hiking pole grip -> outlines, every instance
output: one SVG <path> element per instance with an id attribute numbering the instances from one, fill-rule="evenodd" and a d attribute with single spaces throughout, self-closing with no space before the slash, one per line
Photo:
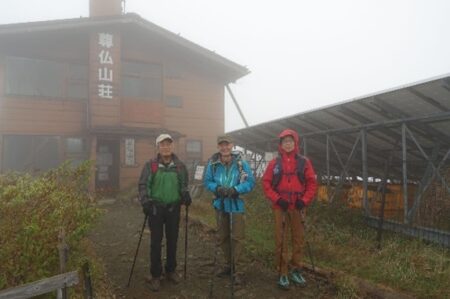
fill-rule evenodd
<path id="1" fill-rule="evenodd" d="M 127 285 L 127 289 L 130 285 L 130 284 L 134 269 L 138 253 L 142 238 L 146 223 L 147 223 L 148 215 L 145 215 L 144 223 L 143 224 L 142 228 L 140 232 L 140 235 L 133 262 L 129 277 Z"/>
<path id="2" fill-rule="evenodd" d="M 189 207 L 187 204 L 185 207 L 185 244 L 185 248 L 184 265 L 184 280 L 186 280 L 187 266 L 187 255 L 188 237 L 188 215 Z"/>

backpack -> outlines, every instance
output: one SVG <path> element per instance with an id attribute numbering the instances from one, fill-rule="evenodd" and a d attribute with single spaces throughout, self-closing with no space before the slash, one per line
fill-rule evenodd
<path id="1" fill-rule="evenodd" d="M 277 157 L 275 165 L 273 169 L 272 186 L 272 187 L 275 191 L 282 178 L 283 173 L 281 157 Z M 304 174 L 306 157 L 302 156 L 303 155 L 296 154 L 295 157 L 297 162 L 296 171 L 297 176 L 300 182 L 304 185 L 305 185 L 305 176 Z"/>
<path id="2" fill-rule="evenodd" d="M 151 173 L 153 175 L 157 172 L 159 167 L 159 162 L 156 160 L 158 159 L 152 159 L 149 161 Z M 179 163 L 177 159 L 173 159 L 174 164 L 176 165 L 176 169 L 177 175 L 180 175 L 183 169 L 183 165 Z"/>

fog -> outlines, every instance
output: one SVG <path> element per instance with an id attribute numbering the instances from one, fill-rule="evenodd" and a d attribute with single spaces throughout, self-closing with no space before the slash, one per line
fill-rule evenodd
<path id="1" fill-rule="evenodd" d="M 230 85 L 250 125 L 320 107 L 367 94 L 422 80 L 450 72 L 450 41 L 447 37 L 450 27 L 450 2 L 445 0 L 361 1 L 296 1 L 290 0 L 264 1 L 156 0 L 126 0 L 126 12 L 133 12 L 154 23 L 249 68 L 252 73 Z M 13 2 L 1 0 L 0 20 L 2 24 L 43 20 L 71 18 L 88 15 L 88 0 L 17 0 Z M 229 131 L 244 127 L 238 113 L 231 100 L 227 94 L 225 130 Z"/>

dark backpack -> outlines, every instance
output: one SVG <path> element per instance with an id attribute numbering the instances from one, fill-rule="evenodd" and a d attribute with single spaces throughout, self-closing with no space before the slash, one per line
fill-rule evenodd
<path id="1" fill-rule="evenodd" d="M 272 186 L 272 187 L 275 191 L 282 178 L 283 174 L 283 173 L 281 157 L 277 157 L 275 165 L 273 169 Z M 305 164 L 306 159 L 304 156 L 296 154 L 295 157 L 297 162 L 296 171 L 297 176 L 300 182 L 304 185 L 305 185 L 305 174 L 304 176 Z"/>

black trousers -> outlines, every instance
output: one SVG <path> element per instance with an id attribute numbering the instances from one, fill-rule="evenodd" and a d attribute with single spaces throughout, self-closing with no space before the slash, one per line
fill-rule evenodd
<path id="1" fill-rule="evenodd" d="M 180 214 L 180 204 L 177 203 L 166 206 L 160 205 L 154 205 L 152 215 L 150 215 L 148 222 L 151 233 L 150 244 L 150 262 L 151 260 L 150 270 L 152 277 L 158 278 L 162 275 L 161 247 L 162 241 L 165 231 L 166 241 L 166 257 L 165 272 L 170 273 L 175 271 L 177 264 L 176 259 L 177 243 L 179 230 Z"/>

